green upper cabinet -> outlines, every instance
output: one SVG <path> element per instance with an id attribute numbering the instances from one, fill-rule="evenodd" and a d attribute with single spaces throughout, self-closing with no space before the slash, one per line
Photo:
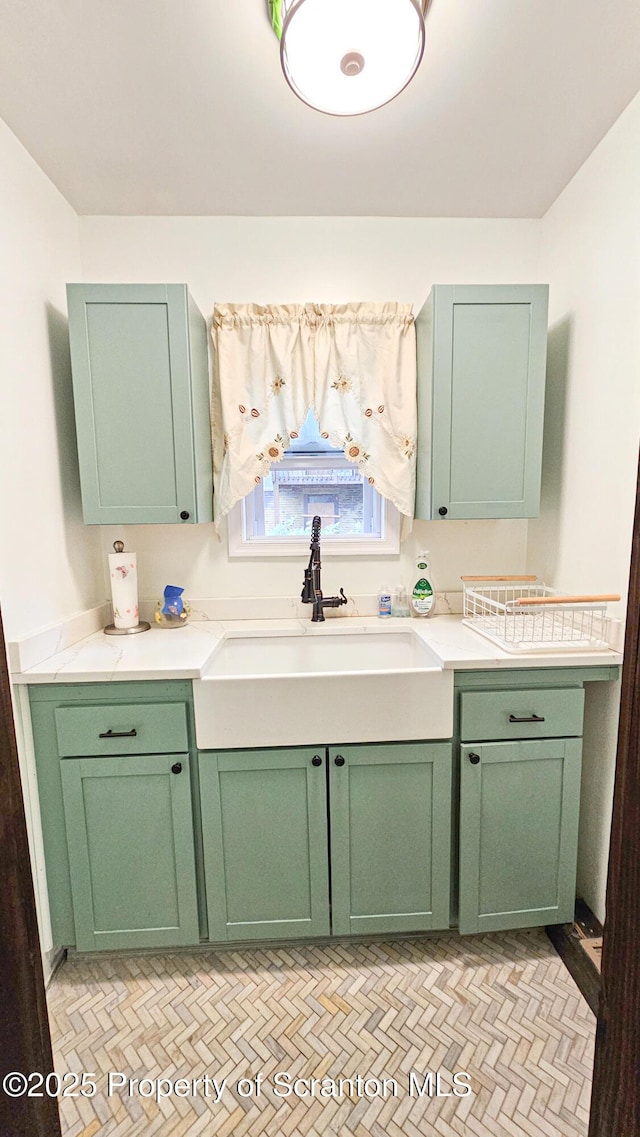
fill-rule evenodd
<path id="1" fill-rule="evenodd" d="M 464 286 L 436 285 L 416 320 L 418 372 L 418 435 L 416 517 L 422 519 L 518 518 L 535 516 L 539 512 L 547 335 L 548 285 Z"/>
<path id="2" fill-rule="evenodd" d="M 212 520 L 212 480 L 207 342 L 206 323 L 183 284 L 141 285 L 68 284 L 67 288 L 72 371 L 84 521 L 93 524 L 188 523 Z"/>

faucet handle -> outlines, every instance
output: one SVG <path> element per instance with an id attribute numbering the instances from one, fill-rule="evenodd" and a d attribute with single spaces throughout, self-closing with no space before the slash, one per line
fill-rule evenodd
<path id="1" fill-rule="evenodd" d="M 301 593 L 301 599 L 303 603 L 309 603 L 313 601 L 313 590 L 312 573 L 310 569 L 306 568 L 304 571 L 304 578 L 303 587 Z"/>
<path id="2" fill-rule="evenodd" d="M 336 608 L 348 603 L 348 598 L 346 597 L 342 588 L 340 588 L 340 595 L 322 599 L 321 603 L 325 607 Z"/>

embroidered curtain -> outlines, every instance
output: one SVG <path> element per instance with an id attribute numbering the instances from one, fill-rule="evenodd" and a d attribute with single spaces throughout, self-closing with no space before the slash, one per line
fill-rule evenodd
<path id="1" fill-rule="evenodd" d="M 214 507 L 216 528 L 235 503 L 248 494 L 282 456 L 313 407 L 323 436 L 344 452 L 382 496 L 390 500 L 407 520 L 413 517 L 415 482 L 416 418 L 416 363 L 414 322 L 410 306 L 391 302 L 335 305 L 219 305 L 214 310 L 212 333 L 216 350 L 212 404 L 212 427 L 215 494 Z"/>

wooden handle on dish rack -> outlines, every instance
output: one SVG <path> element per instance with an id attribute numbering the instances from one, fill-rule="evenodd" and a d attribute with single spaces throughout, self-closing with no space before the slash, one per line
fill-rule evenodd
<path id="1" fill-rule="evenodd" d="M 534 575 L 498 575 L 494 576 L 462 576 L 459 578 L 463 581 L 521 581 L 536 582 L 538 578 Z"/>
<path id="2" fill-rule="evenodd" d="M 605 595 L 566 595 L 525 598 L 520 598 L 513 603 L 518 606 L 545 605 L 554 604 L 595 603 L 620 600 L 620 594 L 607 594 Z"/>

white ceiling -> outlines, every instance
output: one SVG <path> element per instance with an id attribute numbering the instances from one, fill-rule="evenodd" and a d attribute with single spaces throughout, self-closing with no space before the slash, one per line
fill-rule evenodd
<path id="1" fill-rule="evenodd" d="M 316 113 L 291 94 L 280 69 L 278 43 L 270 27 L 264 0 L 0 0 L 0 114 L 79 214 L 458 216 L 537 217 L 543 214 L 640 87 L 640 7 L 635 0 L 435 0 L 427 17 L 427 46 L 419 75 L 395 101 L 366 116 L 342 119 Z"/>

